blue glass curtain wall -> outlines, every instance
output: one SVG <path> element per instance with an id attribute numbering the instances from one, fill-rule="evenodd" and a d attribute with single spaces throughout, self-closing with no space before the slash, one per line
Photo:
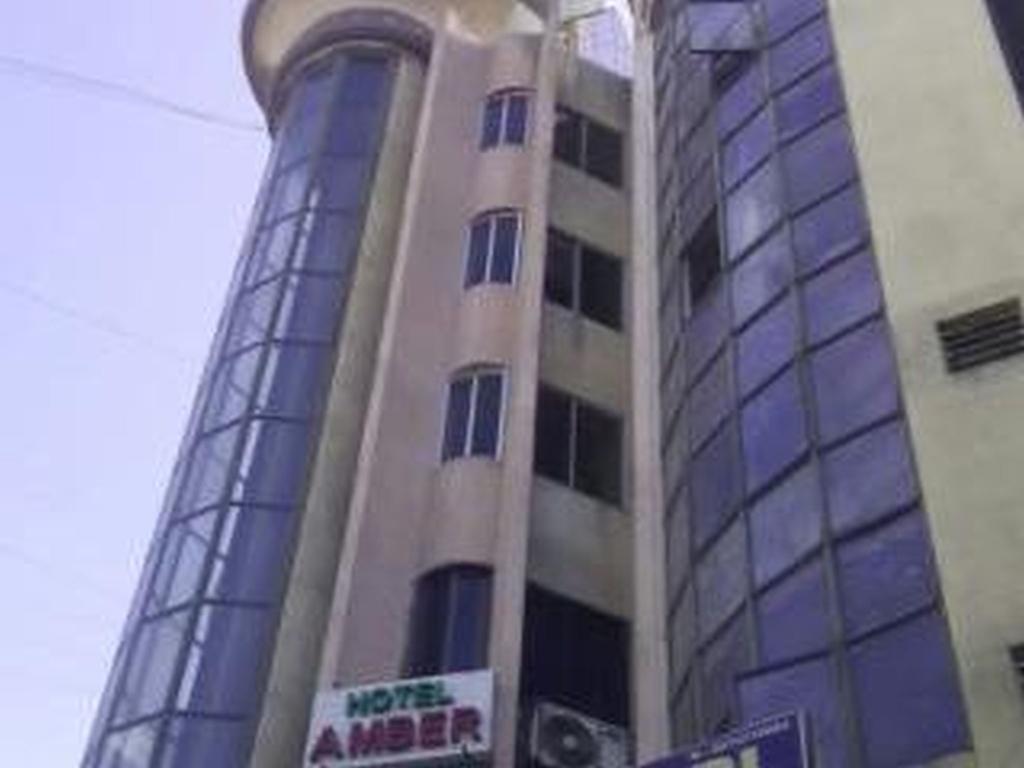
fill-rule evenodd
<path id="1" fill-rule="evenodd" d="M 917 764 L 970 746 L 902 408 L 893 354 L 824 0 L 754 0 L 722 10 L 743 21 L 743 35 L 701 32 L 696 46 L 697 3 L 661 2 L 655 20 L 663 415 L 673 740 L 680 746 L 761 716 L 797 710 L 808 713 L 818 765 L 834 768 Z M 700 234 L 709 221 L 718 229 L 718 243 Z"/>
<path id="2" fill-rule="evenodd" d="M 107 690 L 86 766 L 101 768 L 245 766 L 274 642 L 276 625 L 330 377 L 381 138 L 388 113 L 396 61 L 384 50 L 347 48 L 301 71 L 290 88 L 253 220 L 167 498 L 142 585 Z"/>

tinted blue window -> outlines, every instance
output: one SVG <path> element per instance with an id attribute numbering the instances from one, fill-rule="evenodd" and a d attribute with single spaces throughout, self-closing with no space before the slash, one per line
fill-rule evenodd
<path id="1" fill-rule="evenodd" d="M 827 20 L 823 19 L 806 26 L 798 32 L 779 43 L 771 52 L 769 58 L 772 81 L 776 88 L 784 86 L 826 59 L 832 54 Z"/>
<path id="2" fill-rule="evenodd" d="M 150 615 L 180 606 L 196 597 L 203 578 L 205 565 L 214 545 L 214 536 L 220 516 L 220 511 L 212 511 L 191 517 L 171 526 L 167 532 L 157 568 L 146 605 L 146 613 Z"/>
<path id="3" fill-rule="evenodd" d="M 820 489 L 813 465 L 808 464 L 760 499 L 750 510 L 750 520 L 755 584 L 760 585 L 775 577 L 820 544 L 823 521 L 823 514 Z"/>
<path id="4" fill-rule="evenodd" d="M 266 357 L 264 373 L 254 405 L 254 412 L 258 415 L 269 415 L 296 418 L 310 417 L 319 405 L 317 398 L 322 388 L 327 365 L 331 355 L 329 350 L 320 345 L 273 344 Z"/>
<path id="5" fill-rule="evenodd" d="M 174 766 L 219 765 L 231 765 L 246 748 L 247 729 L 244 722 L 198 718 L 194 716 L 173 717 L 168 729 L 161 768 Z M 115 768 L 129 768 L 120 764 Z"/>
<path id="6" fill-rule="evenodd" d="M 673 611 L 670 621 L 671 629 L 670 658 L 673 682 L 677 684 L 682 681 L 692 664 L 693 656 L 696 649 L 697 635 L 696 631 L 697 623 L 692 586 L 688 586 Z"/>
<path id="7" fill-rule="evenodd" d="M 492 282 L 508 284 L 512 282 L 516 260 L 516 255 L 518 247 L 518 217 L 514 215 L 504 215 L 497 218 L 495 226 L 493 260 L 490 277 Z"/>
<path id="8" fill-rule="evenodd" d="M 497 451 L 502 406 L 503 380 L 501 374 L 489 374 L 478 377 L 477 383 L 476 406 L 471 452 L 474 455 L 495 456 Z"/>
<path id="9" fill-rule="evenodd" d="M 870 765 L 892 766 L 921 764 L 945 754 L 968 748 L 968 740 L 948 635 L 942 619 L 937 614 L 929 614 L 896 629 L 873 636 L 852 649 L 853 681 L 858 704 L 861 729 Z"/>
<path id="10" fill-rule="evenodd" d="M 791 294 L 759 318 L 740 335 L 737 346 L 738 358 L 738 381 L 741 394 L 748 394 L 787 364 L 796 353 L 797 331 L 796 302 Z"/>
<path id="11" fill-rule="evenodd" d="M 815 559 L 767 590 L 759 599 L 757 611 L 761 645 L 762 662 L 767 665 L 824 649 L 830 640 L 830 616 L 824 571 L 820 559 Z"/>
<path id="12" fill-rule="evenodd" d="M 838 118 L 822 125 L 783 150 L 783 162 L 788 188 L 790 206 L 795 209 L 802 208 L 853 178 L 856 172 L 856 167 L 849 133 L 845 119 Z"/>
<path id="13" fill-rule="evenodd" d="M 782 213 L 778 175 L 776 165 L 772 162 L 767 164 L 739 187 L 728 197 L 726 208 L 726 224 L 728 243 L 728 253 L 733 260 L 750 247 L 778 221 Z"/>
<path id="14" fill-rule="evenodd" d="M 824 10 L 824 0 L 767 0 L 763 3 L 764 9 L 764 22 L 766 31 L 771 39 L 776 39 L 786 34 L 818 13 Z"/>
<path id="15" fill-rule="evenodd" d="M 698 547 L 702 547 L 719 528 L 726 517 L 737 505 L 742 495 L 742 477 L 738 439 L 734 422 L 730 422 L 692 459 L 691 483 L 693 498 L 693 523 L 694 537 Z"/>
<path id="16" fill-rule="evenodd" d="M 822 68 L 798 83 L 778 98 L 777 105 L 777 120 L 780 139 L 786 140 L 802 132 L 829 115 L 834 114 L 844 108 L 840 84 L 834 66 L 829 65 Z"/>
<path id="17" fill-rule="evenodd" d="M 369 181 L 370 161 L 365 155 L 351 157 L 324 157 L 320 162 L 309 201 L 311 207 L 328 209 L 334 211 L 356 211 L 362 206 L 364 194 Z"/>
<path id="18" fill-rule="evenodd" d="M 361 232 L 357 218 L 350 214 L 309 214 L 303 217 L 292 268 L 296 270 L 303 270 L 347 274 L 348 268 L 355 256 L 355 252 Z"/>
<path id="19" fill-rule="evenodd" d="M 724 147 L 722 153 L 722 170 L 723 184 L 727 187 L 731 187 L 767 157 L 773 148 L 774 140 L 774 132 L 770 111 L 766 109 L 738 132 Z"/>
<path id="20" fill-rule="evenodd" d="M 284 570 L 266 568 L 263 564 L 280 561 L 287 553 L 287 545 L 293 521 L 291 516 L 278 510 L 232 507 L 224 516 L 221 530 L 217 540 L 213 564 L 205 595 L 210 599 L 241 601 L 270 601 L 276 599 L 284 576 Z M 212 536 L 208 543 L 213 546 Z"/>
<path id="21" fill-rule="evenodd" d="M 740 605 L 745 597 L 747 575 L 745 530 L 741 519 L 733 523 L 712 546 L 697 565 L 698 613 L 701 639 L 708 639 Z"/>
<path id="22" fill-rule="evenodd" d="M 717 103 L 717 115 L 719 132 L 722 136 L 733 131 L 752 114 L 764 101 L 764 73 L 760 66 L 752 64 L 721 95 Z"/>
<path id="23" fill-rule="evenodd" d="M 784 229 L 757 247 L 733 272 L 732 287 L 734 318 L 736 324 L 743 324 L 759 309 L 784 290 L 792 280 L 793 272 L 793 261 L 789 246 L 789 235 Z"/>
<path id="24" fill-rule="evenodd" d="M 723 286 L 723 281 L 718 281 L 705 300 L 700 303 L 686 326 L 686 368 L 691 380 L 697 378 L 725 340 L 729 329 L 727 295 Z"/>
<path id="25" fill-rule="evenodd" d="M 703 693 L 702 700 L 703 728 L 705 733 L 718 732 L 738 723 L 741 717 L 735 693 L 737 676 L 746 670 L 749 664 L 749 640 L 744 616 L 739 616 L 703 653 L 702 663 Z"/>
<path id="26" fill-rule="evenodd" d="M 463 454 L 465 447 L 468 430 L 472 384 L 472 379 L 460 379 L 451 383 L 449 391 L 446 422 L 443 445 L 442 458 L 446 460 Z"/>
<path id="27" fill-rule="evenodd" d="M 232 496 L 233 500 L 245 503 L 291 506 L 300 501 L 299 494 L 305 479 L 308 453 L 310 449 L 310 428 L 309 424 L 257 419 L 252 422 L 242 452 Z"/>
<path id="28" fill-rule="evenodd" d="M 343 290 L 341 282 L 335 278 L 307 275 L 299 276 L 293 275 L 286 280 L 286 285 L 275 323 L 274 339 L 311 342 L 331 342 L 335 331 L 335 320 L 339 312 Z"/>
<path id="29" fill-rule="evenodd" d="M 729 355 L 720 355 L 691 393 L 690 427 L 691 445 L 695 448 L 704 442 L 727 415 L 733 404 L 733 400 L 729 376 Z"/>
<path id="30" fill-rule="evenodd" d="M 210 388 L 210 394 L 202 421 L 203 429 L 207 430 L 222 426 L 241 417 L 247 409 L 256 378 L 263 347 L 254 347 L 222 362 L 214 374 Z"/>
<path id="31" fill-rule="evenodd" d="M 864 250 L 832 267 L 806 284 L 803 295 L 808 342 L 815 343 L 836 334 L 852 324 L 882 309 L 881 290 L 876 276 L 872 253 Z"/>
<path id="32" fill-rule="evenodd" d="M 866 242 L 868 228 L 859 188 L 855 186 L 844 190 L 818 204 L 801 215 L 794 221 L 794 235 L 798 272 L 805 275 Z"/>
<path id="33" fill-rule="evenodd" d="M 742 416 L 743 448 L 746 461 L 747 492 L 754 492 L 771 480 L 801 455 L 808 446 L 804 408 L 795 371 L 790 370 L 771 384 L 744 407 Z"/>

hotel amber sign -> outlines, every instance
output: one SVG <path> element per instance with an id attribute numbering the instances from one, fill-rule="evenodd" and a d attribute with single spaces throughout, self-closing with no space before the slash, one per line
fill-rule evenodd
<path id="1" fill-rule="evenodd" d="M 483 756 L 491 752 L 494 680 L 492 671 L 486 670 L 412 679 L 321 692 L 315 699 L 304 765 L 308 768 L 356 768 L 438 760 L 462 755 Z"/>

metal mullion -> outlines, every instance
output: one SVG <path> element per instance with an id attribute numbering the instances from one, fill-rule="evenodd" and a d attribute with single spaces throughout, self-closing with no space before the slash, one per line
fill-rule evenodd
<path id="1" fill-rule="evenodd" d="M 466 431 L 463 448 L 461 456 L 466 457 L 472 456 L 473 434 L 476 423 L 476 417 L 477 403 L 479 391 L 479 377 L 478 372 L 473 372 L 467 377 L 470 383 L 470 392 Z"/>
<path id="2" fill-rule="evenodd" d="M 573 489 L 576 489 L 576 459 L 578 451 L 577 429 L 578 425 L 578 412 L 579 404 L 575 396 L 568 393 L 563 393 L 569 398 L 570 404 L 569 450 L 568 473 L 568 486 Z"/>
<path id="3" fill-rule="evenodd" d="M 499 216 L 498 211 L 491 211 L 486 215 L 486 219 L 488 228 L 488 239 L 485 254 L 484 277 L 483 282 L 488 283 L 493 282 L 492 278 L 492 274 L 494 266 L 494 253 L 496 245 L 497 233 L 497 227 Z"/>
<path id="4" fill-rule="evenodd" d="M 233 479 L 240 465 L 255 416 L 255 400 L 261 385 L 271 345 L 264 344 L 256 370 L 253 390 L 250 394 L 243 418 L 247 425 L 241 429 L 235 446 L 227 475 L 228 480 L 221 499 L 221 509 L 212 534 L 215 541 L 219 541 L 225 522 L 234 484 Z M 331 96 L 326 100 L 317 142 L 310 154 L 311 171 L 303 199 L 308 202 L 313 187 L 318 167 L 323 155 L 334 106 L 339 97 L 337 85 L 340 79 L 341 66 L 337 62 L 332 66 L 331 83 Z M 186 626 L 186 642 L 195 635 L 202 603 L 214 565 L 215 548 L 208 553 L 202 566 L 200 580 L 200 599 L 189 609 L 190 613 Z M 189 653 L 179 650 L 171 678 L 170 694 L 176 700 L 186 670 Z M 282 280 L 282 287 L 276 298 L 267 329 L 267 337 L 272 334 L 288 287 Z M 167 722 L 165 721 L 158 733 L 154 743 L 153 760 L 158 763 L 163 754 L 167 739 Z M 294 258 L 298 238 L 293 236 L 284 270 L 289 268 Z M 298 80 L 296 86 L 302 87 L 304 81 Z"/>

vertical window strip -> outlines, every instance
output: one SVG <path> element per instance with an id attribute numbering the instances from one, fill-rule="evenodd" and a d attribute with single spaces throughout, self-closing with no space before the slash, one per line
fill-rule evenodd
<path id="1" fill-rule="evenodd" d="M 505 209 L 483 213 L 475 218 L 469 228 L 467 250 L 465 259 L 463 287 L 467 289 L 483 283 L 513 284 L 521 252 L 523 223 L 520 211 Z"/>
<path id="2" fill-rule="evenodd" d="M 501 369 L 486 368 L 456 378 L 449 385 L 442 450 L 442 461 L 471 456 L 497 457 L 501 440 L 505 397 L 505 376 Z"/>

